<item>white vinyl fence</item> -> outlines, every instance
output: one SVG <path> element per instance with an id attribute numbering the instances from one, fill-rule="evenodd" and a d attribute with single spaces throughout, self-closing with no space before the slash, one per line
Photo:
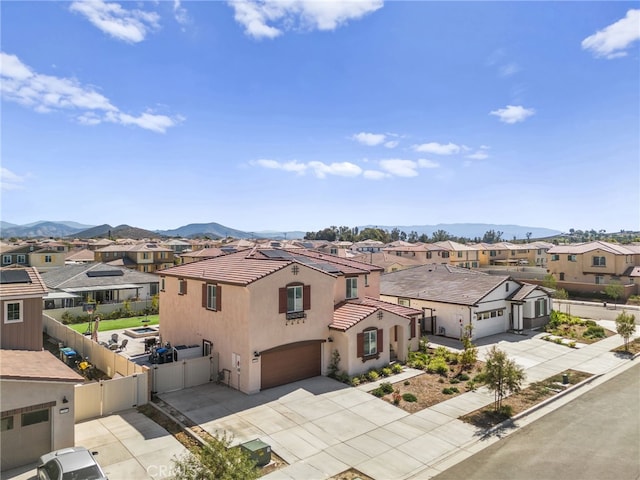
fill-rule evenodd
<path id="1" fill-rule="evenodd" d="M 217 352 L 213 352 L 210 356 L 181 360 L 176 362 L 154 365 L 151 368 L 151 389 L 153 393 L 159 394 L 188 388 L 217 380 L 219 360 Z"/>
<path id="2" fill-rule="evenodd" d="M 50 336 L 66 347 L 72 348 L 84 358 L 88 357 L 91 363 L 112 379 L 95 382 L 89 382 L 75 387 L 75 422 L 104 415 L 148 403 L 150 396 L 149 367 L 138 365 L 125 357 L 104 347 L 43 313 L 43 329 Z"/>

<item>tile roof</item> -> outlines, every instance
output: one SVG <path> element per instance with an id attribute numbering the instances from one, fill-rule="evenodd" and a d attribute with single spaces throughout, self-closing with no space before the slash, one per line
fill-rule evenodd
<path id="1" fill-rule="evenodd" d="M 303 250 L 299 251 L 289 252 L 294 256 L 299 256 L 306 257 L 322 261 L 324 263 L 330 263 L 337 266 L 343 274 L 365 273 L 375 271 L 382 271 L 383 268 L 356 260 L 310 250 Z"/>
<path id="2" fill-rule="evenodd" d="M 44 381 L 50 381 L 80 383 L 84 383 L 84 378 L 49 352 L 45 350 L 38 351 L 16 350 L 10 350 L 0 349 L 0 378 L 4 379 L 19 380 Z"/>
<path id="3" fill-rule="evenodd" d="M 618 255 L 632 255 L 635 253 L 640 253 L 636 249 L 621 245 L 602 241 L 595 241 L 591 242 L 581 243 L 553 246 L 555 247 L 549 249 L 547 253 L 552 254 L 561 254 L 565 253 L 572 254 L 580 254 L 587 253 L 594 250 L 602 250 L 606 252 Z"/>
<path id="4" fill-rule="evenodd" d="M 149 242 L 130 245 L 111 245 L 95 250 L 98 252 L 164 252 L 173 252 L 173 250 L 169 248 L 161 246 L 155 243 Z"/>
<path id="5" fill-rule="evenodd" d="M 439 264 L 429 264 L 421 266 L 384 274 L 381 277 L 380 291 L 381 295 L 386 295 L 420 299 L 438 302 L 467 305 L 474 305 L 509 278 L 508 276 L 489 275 L 478 271 Z"/>
<path id="6" fill-rule="evenodd" d="M 146 273 L 122 267 L 100 263 L 92 263 L 88 264 L 83 264 L 67 265 L 49 271 L 42 274 L 42 279 L 49 288 L 54 289 L 69 289 L 93 286 L 97 287 L 102 286 L 110 286 L 120 284 L 140 284 L 159 283 L 159 278 L 156 274 L 150 273 Z M 114 276 L 88 276 L 88 271 L 95 275 L 98 272 L 107 272 L 117 270 L 123 273 L 122 275 Z"/>
<path id="7" fill-rule="evenodd" d="M 89 261 L 91 262 L 95 260 L 95 256 L 94 251 L 85 248 L 81 250 L 77 251 L 69 252 L 65 258 L 65 261 L 74 262 L 72 261 L 85 262 Z"/>
<path id="8" fill-rule="evenodd" d="M 41 276 L 35 267 L 8 267 L 4 268 L 1 268 L 0 271 L 26 271 L 29 278 L 29 283 L 5 283 L 0 286 L 0 297 L 14 297 L 43 296 L 48 293 L 48 289 Z"/>
<path id="9" fill-rule="evenodd" d="M 364 252 L 353 257 L 353 259 L 373 265 L 381 267 L 385 269 L 393 265 L 400 265 L 408 267 L 416 266 L 424 264 L 424 262 L 412 257 L 399 256 L 395 254 L 391 254 L 385 251 L 378 252 Z"/>
<path id="10" fill-rule="evenodd" d="M 205 258 L 211 258 L 223 255 L 225 255 L 225 252 L 219 248 L 215 247 L 208 247 L 210 248 L 205 248 L 193 251 L 185 252 L 179 255 L 182 257 Z"/>
<path id="11" fill-rule="evenodd" d="M 333 320 L 329 327 L 334 330 L 345 331 L 354 326 L 379 310 L 384 310 L 406 318 L 423 313 L 419 310 L 383 301 L 370 297 L 356 300 L 350 300 L 337 305 L 334 311 Z"/>
<path id="12" fill-rule="evenodd" d="M 453 251 L 475 251 L 476 249 L 466 245 L 450 240 L 435 242 L 434 245 L 439 246 L 448 250 Z"/>

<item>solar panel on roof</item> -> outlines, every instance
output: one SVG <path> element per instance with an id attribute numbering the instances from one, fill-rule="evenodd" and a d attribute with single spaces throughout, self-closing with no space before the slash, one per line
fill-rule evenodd
<path id="1" fill-rule="evenodd" d="M 278 259 L 291 259 L 293 258 L 291 254 L 287 252 L 276 250 L 265 249 L 259 251 L 264 255 L 269 258 Z"/>
<path id="2" fill-rule="evenodd" d="M 124 272 L 121 270 L 117 270 L 113 269 L 115 270 L 106 270 L 90 271 L 85 273 L 89 277 L 104 277 L 119 276 L 123 276 Z"/>
<path id="3" fill-rule="evenodd" d="M 28 283 L 32 283 L 29 275 L 26 270 L 4 270 L 0 272 L 0 284 L 7 284 Z"/>

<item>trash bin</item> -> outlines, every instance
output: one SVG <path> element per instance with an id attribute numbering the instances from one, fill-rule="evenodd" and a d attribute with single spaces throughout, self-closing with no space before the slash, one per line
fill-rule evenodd
<path id="1" fill-rule="evenodd" d="M 75 362 L 77 358 L 77 354 L 76 351 L 69 347 L 65 347 L 65 348 L 60 349 L 60 359 L 67 365 L 72 367 L 75 366 Z"/>
<path id="2" fill-rule="evenodd" d="M 568 373 L 563 373 L 562 376 L 562 382 L 565 386 L 566 385 L 569 383 L 569 377 Z"/>

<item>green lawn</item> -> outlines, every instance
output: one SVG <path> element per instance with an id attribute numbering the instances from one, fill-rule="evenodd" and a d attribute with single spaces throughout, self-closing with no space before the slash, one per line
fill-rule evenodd
<path id="1" fill-rule="evenodd" d="M 138 327 L 145 325 L 142 321 L 146 318 L 144 316 L 137 317 L 124 318 L 113 320 L 101 320 L 99 323 L 99 331 L 106 331 Z M 77 324 L 69 325 L 71 328 L 80 333 L 85 333 L 88 329 L 88 323 Z M 148 325 L 159 325 L 159 315 L 149 315 L 146 317 L 149 320 Z"/>

